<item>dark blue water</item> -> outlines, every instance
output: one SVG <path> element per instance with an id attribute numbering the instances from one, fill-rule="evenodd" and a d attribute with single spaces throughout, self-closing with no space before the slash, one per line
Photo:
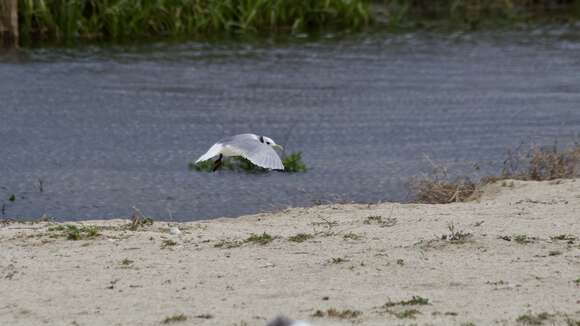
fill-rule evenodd
<path id="1" fill-rule="evenodd" d="M 190 220 L 259 212 L 294 206 L 308 206 L 318 202 L 369 202 L 406 200 L 408 194 L 405 185 L 409 178 L 429 169 L 426 157 L 455 169 L 469 169 L 475 161 L 481 166 L 480 174 L 499 171 L 506 149 L 524 143 L 548 144 L 558 140 L 561 144 L 580 138 L 580 41 L 578 29 L 550 28 L 515 33 L 435 34 L 377 34 L 279 42 L 263 41 L 247 43 L 218 42 L 73 49 L 39 49 L 0 54 L 0 205 L 5 204 L 4 217 L 36 218 L 44 214 L 63 220 L 128 217 L 134 206 L 157 219 Z M 303 174 L 268 173 L 261 176 L 222 171 L 216 174 L 189 172 L 186 164 L 205 152 L 219 138 L 245 132 L 267 135 L 291 151 L 301 151 L 310 171 Z M 13 202 L 8 200 L 13 193 L 17 199 Z"/>

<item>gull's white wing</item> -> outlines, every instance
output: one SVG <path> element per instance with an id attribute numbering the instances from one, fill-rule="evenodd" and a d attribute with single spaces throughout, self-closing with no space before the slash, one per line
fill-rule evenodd
<path id="1" fill-rule="evenodd" d="M 217 143 L 213 145 L 207 152 L 197 159 L 195 163 L 199 163 L 199 162 L 208 160 L 215 156 L 219 155 L 221 152 L 223 148 L 223 145 L 221 143 Z"/>
<path id="2" fill-rule="evenodd" d="M 260 142 L 255 138 L 249 135 L 239 135 L 231 138 L 224 142 L 223 146 L 232 148 L 240 152 L 240 155 L 258 166 L 269 169 L 284 170 L 283 164 L 280 158 L 273 148 Z"/>

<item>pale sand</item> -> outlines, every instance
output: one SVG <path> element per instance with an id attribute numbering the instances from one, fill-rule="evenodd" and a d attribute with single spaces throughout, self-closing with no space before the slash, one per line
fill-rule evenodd
<path id="1" fill-rule="evenodd" d="M 262 325 L 279 314 L 310 321 L 316 325 L 460 325 L 471 322 L 476 325 L 517 325 L 516 319 L 523 314 L 550 313 L 545 325 L 566 325 L 566 318 L 580 321 L 580 240 L 555 240 L 550 237 L 567 234 L 580 238 L 580 181 L 567 180 L 556 182 L 515 182 L 513 186 L 490 185 L 479 202 L 438 205 L 397 204 L 320 206 L 306 209 L 297 208 L 275 213 L 179 224 L 182 235 L 169 235 L 167 223 L 160 223 L 136 232 L 120 230 L 127 220 L 82 222 L 110 227 L 95 239 L 74 241 L 53 237 L 60 232 L 48 231 L 49 223 L 2 225 L 0 229 L 0 325 L 159 325 L 167 317 L 183 313 L 188 319 L 172 325 Z M 388 301 L 409 300 L 414 295 L 429 299 L 429 305 L 390 307 L 391 312 L 418 309 L 415 319 L 399 318 L 380 307 Z M 214 247 L 223 240 L 242 240 L 262 231 L 277 237 L 267 245 L 249 243 L 227 249 Z M 461 244 L 442 239 L 451 221 L 460 229 L 474 236 Z M 356 310 L 363 313 L 355 318 L 345 319 L 312 316 L 316 310 Z M 498 238 L 499 236 L 525 235 L 538 238 L 526 244 Z M 396 225 L 365 224 L 368 216 L 382 216 L 383 221 L 396 219 Z M 314 234 L 314 238 L 301 243 L 290 242 L 288 237 L 299 233 Z M 162 249 L 163 239 L 174 239 L 178 244 Z M 133 260 L 128 266 L 121 263 L 125 259 Z M 210 320 L 195 316 L 211 315 Z"/>

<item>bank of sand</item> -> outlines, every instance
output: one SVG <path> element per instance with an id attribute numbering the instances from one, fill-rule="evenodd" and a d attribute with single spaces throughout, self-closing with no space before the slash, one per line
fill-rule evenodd
<path id="1" fill-rule="evenodd" d="M 580 182 L 574 180 L 551 182 L 510 182 L 489 186 L 479 201 L 442 205 L 394 204 L 366 205 L 336 205 L 289 209 L 281 212 L 178 224 L 157 223 L 138 231 L 123 230 L 126 220 L 82 222 L 105 227 L 97 238 L 75 241 L 67 240 L 45 222 L 33 224 L 6 223 L 0 227 L 0 325 L 160 325 L 167 317 L 184 315 L 185 321 L 175 321 L 175 325 L 265 325 L 268 320 L 279 314 L 312 321 L 316 325 L 513 325 L 543 313 L 545 325 L 566 325 L 580 319 Z M 451 222 L 457 230 L 473 234 L 462 241 L 443 239 Z M 414 295 L 429 300 L 427 305 L 392 305 L 386 308 L 384 303 L 410 300 Z M 263 245 L 246 241 L 250 235 L 265 233 L 275 236 L 273 241 Z M 301 233 L 313 236 L 303 242 L 293 242 L 288 238 Z M 180 235 L 172 235 L 168 228 L 175 225 L 182 231 Z M 328 316 L 328 309 L 336 309 L 337 316 Z"/>

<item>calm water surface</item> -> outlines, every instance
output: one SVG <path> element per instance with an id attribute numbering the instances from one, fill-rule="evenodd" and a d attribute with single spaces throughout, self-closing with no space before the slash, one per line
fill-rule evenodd
<path id="1" fill-rule="evenodd" d="M 474 161 L 480 163 L 482 174 L 498 170 L 506 149 L 524 143 L 548 144 L 556 140 L 563 144 L 580 138 L 580 31 L 572 29 L 553 28 L 514 33 L 438 34 L 382 34 L 277 42 L 156 44 L 148 46 L 68 49 L 39 49 L 0 54 L 0 203 L 5 205 L 4 217 L 36 218 L 44 214 L 63 220 L 128 217 L 134 206 L 157 219 L 190 220 L 237 215 L 326 202 L 358 202 L 403 201 L 408 198 L 405 181 L 430 167 L 425 157 L 452 167 L 468 170 Z M 303 174 L 270 173 L 262 175 L 247 175 L 233 172 L 199 173 L 188 171 L 187 164 L 205 152 L 213 142 L 225 136 L 247 132 L 268 135 L 291 151 L 301 151 L 310 171 Z"/>

